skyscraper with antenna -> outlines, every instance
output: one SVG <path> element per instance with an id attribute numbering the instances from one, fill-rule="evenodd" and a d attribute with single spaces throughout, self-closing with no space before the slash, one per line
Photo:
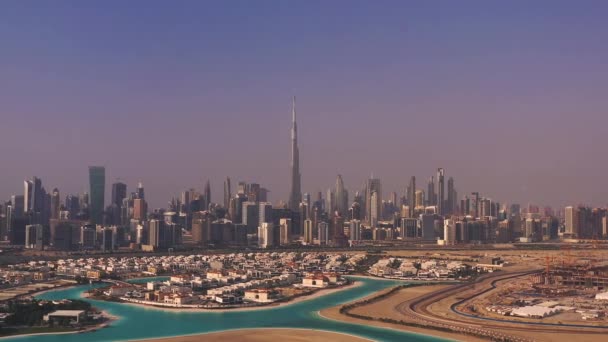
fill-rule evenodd
<path id="1" fill-rule="evenodd" d="M 297 211 L 302 198 L 301 187 L 301 176 L 299 166 L 299 151 L 297 141 L 297 124 L 296 122 L 295 95 L 292 101 L 292 116 L 291 139 L 291 161 L 290 165 L 291 171 L 291 182 L 289 200 L 288 205 L 290 210 Z"/>

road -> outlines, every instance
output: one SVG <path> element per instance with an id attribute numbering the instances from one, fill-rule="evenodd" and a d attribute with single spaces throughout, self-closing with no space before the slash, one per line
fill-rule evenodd
<path id="1" fill-rule="evenodd" d="M 419 297 L 399 304 L 396 308 L 399 312 L 415 322 L 484 336 L 490 339 L 506 339 L 514 341 L 532 341 L 530 332 L 554 333 L 558 331 L 563 333 L 582 334 L 582 328 L 589 328 L 588 326 L 566 325 L 560 325 L 545 323 L 502 321 L 495 319 L 488 319 L 463 313 L 456 309 L 457 306 L 475 297 L 494 289 L 496 282 L 513 278 L 524 276 L 541 271 L 541 269 L 511 272 L 507 271 L 490 273 L 478 278 L 475 283 L 469 283 L 454 286 Z M 430 305 L 446 298 L 457 295 L 472 288 L 478 288 L 474 293 L 451 304 L 451 311 L 444 317 L 429 309 Z M 584 334 L 606 334 L 607 328 L 585 329 Z"/>

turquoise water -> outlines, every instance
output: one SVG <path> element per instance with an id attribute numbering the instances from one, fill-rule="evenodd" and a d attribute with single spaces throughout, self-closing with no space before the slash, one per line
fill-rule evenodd
<path id="1" fill-rule="evenodd" d="M 370 326 L 344 323 L 322 318 L 318 314 L 319 310 L 355 300 L 382 289 L 400 284 L 396 281 L 357 278 L 362 285 L 313 299 L 286 306 L 255 311 L 231 312 L 175 312 L 102 301 L 89 300 L 95 306 L 121 318 L 107 327 L 94 332 L 79 334 L 43 335 L 10 338 L 2 341 L 70 342 L 89 341 L 119 341 L 182 335 L 243 328 L 301 328 L 332 331 L 356 335 L 378 341 L 409 341 L 413 342 L 444 341 L 437 338 Z M 79 298 L 82 292 L 90 288 L 90 286 L 79 286 L 73 288 L 48 292 L 38 296 L 43 299 Z"/>

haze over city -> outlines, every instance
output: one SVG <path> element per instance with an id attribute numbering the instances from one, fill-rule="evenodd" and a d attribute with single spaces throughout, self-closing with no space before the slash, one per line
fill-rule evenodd
<path id="1" fill-rule="evenodd" d="M 0 151 L 3 155 L 0 197 L 23 193 L 23 180 L 34 175 L 66 194 L 88 191 L 88 165 L 105 165 L 107 194 L 116 177 L 134 189 L 138 181 L 143 181 L 151 207 L 163 207 L 170 198 L 191 187 L 201 189 L 209 178 L 214 199 L 221 200 L 224 177 L 260 183 L 270 190 L 270 201 L 288 200 L 289 187 L 291 96 L 297 97 L 302 192 L 316 193 L 334 185 L 336 174 L 341 173 L 348 189 L 355 191 L 372 174 L 382 180 L 386 195 L 395 190 L 401 195 L 413 174 L 422 184 L 441 166 L 455 179 L 461 196 L 475 190 L 503 202 L 560 206 L 570 204 L 605 205 L 605 171 L 608 166 L 603 140 L 607 126 L 608 54 L 607 2 L 597 1 L 570 2 L 552 1 L 493 3 L 481 1 L 408 3 L 387 1 L 378 7 L 369 2 L 182 2 L 169 7 L 155 1 L 81 3 L 76 1 L 45 3 L 10 1 L 0 5 L 0 39 L 4 42 L 0 55 Z"/>
<path id="2" fill-rule="evenodd" d="M 222 341 L 341 342 L 448 342 L 606 342 L 608 334 L 608 220 L 606 130 L 608 123 L 608 1 L 357 0 L 311 1 L 245 0 L 87 0 L 0 0 L 0 261 L 0 342 L 96 342 L 119 341 L 170 342 Z"/>

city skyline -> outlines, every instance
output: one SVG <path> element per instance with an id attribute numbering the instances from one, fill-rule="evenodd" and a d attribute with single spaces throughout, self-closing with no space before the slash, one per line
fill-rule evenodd
<path id="1" fill-rule="evenodd" d="M 573 6 L 565 2 L 494 4 L 472 1 L 460 6 L 390 2 L 380 8 L 363 3 L 301 4 L 269 8 L 254 5 L 198 4 L 161 10 L 151 5 L 143 14 L 136 5 L 98 4 L 94 10 L 72 2 L 35 7 L 19 2 L 8 2 L 0 15 L 0 34 L 6 43 L 0 66 L 0 116 L 0 152 L 5 155 L 0 193 L 3 198 L 22 193 L 23 180 L 36 175 L 63 193 L 80 193 L 88 189 L 88 165 L 106 166 L 106 194 L 117 177 L 132 189 L 140 180 L 147 186 L 151 207 L 164 207 L 168 199 L 191 187 L 201 188 L 211 179 L 212 196 L 220 204 L 224 177 L 263 184 L 269 189 L 271 202 L 287 201 L 289 193 L 289 158 L 290 96 L 298 95 L 301 192 L 327 191 L 340 173 L 347 189 L 355 189 L 373 173 L 383 181 L 384 200 L 391 190 L 401 192 L 413 175 L 424 181 L 440 166 L 457 181 L 459 197 L 474 190 L 506 202 L 547 204 L 555 207 L 583 203 L 595 206 L 606 206 L 604 169 L 608 166 L 600 143 L 606 123 L 606 71 L 601 62 L 608 58 L 604 2 L 587 2 Z M 104 29 L 111 20 L 116 31 Z M 137 26 L 129 18 L 137 12 Z M 179 58 L 165 51 L 180 51 Z"/>

